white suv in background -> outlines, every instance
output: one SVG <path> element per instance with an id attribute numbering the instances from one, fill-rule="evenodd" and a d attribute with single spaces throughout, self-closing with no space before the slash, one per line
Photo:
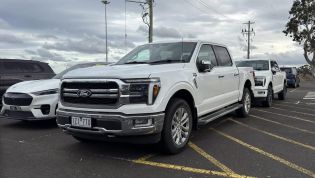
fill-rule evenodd
<path id="1" fill-rule="evenodd" d="M 67 73 L 61 82 L 59 106 L 57 112 L 57 122 L 60 128 L 80 141 L 95 139 L 114 141 L 123 141 L 137 143 L 156 143 L 160 141 L 168 153 L 176 153 L 183 150 L 189 139 L 192 129 L 205 124 L 228 113 L 235 111 L 241 116 L 245 117 L 249 114 L 254 83 L 252 68 L 237 69 L 226 46 L 202 41 L 177 42 L 153 43 L 140 46 L 129 53 L 114 65 L 105 67 L 81 69 Z"/>
<path id="2" fill-rule="evenodd" d="M 36 80 L 21 82 L 9 87 L 3 96 L 3 101 L 2 99 L 3 107 L 0 113 L 10 119 L 25 120 L 41 120 L 56 119 L 56 111 L 59 97 L 58 93 L 59 93 L 60 80 L 64 74 L 68 72 L 79 68 L 83 68 L 95 66 L 99 66 L 106 65 L 106 63 L 100 62 L 93 62 L 91 63 L 77 64 L 65 70 L 57 75 L 51 79 L 43 80 Z"/>
<path id="3" fill-rule="evenodd" d="M 243 59 L 245 60 L 238 61 L 237 67 L 252 67 L 255 71 L 255 87 L 254 94 L 255 100 L 260 101 L 262 101 L 263 105 L 267 107 L 270 107 L 275 94 L 278 94 L 278 99 L 283 100 L 285 99 L 287 91 L 287 88 L 286 73 L 280 70 L 280 68 L 275 60 L 263 59 Z"/>

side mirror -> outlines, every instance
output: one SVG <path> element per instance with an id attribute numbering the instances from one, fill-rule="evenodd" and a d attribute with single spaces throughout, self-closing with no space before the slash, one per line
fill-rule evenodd
<path id="1" fill-rule="evenodd" d="M 274 67 L 272 67 L 271 70 L 273 74 L 276 74 L 277 73 L 277 69 Z"/>
<path id="2" fill-rule="evenodd" d="M 213 69 L 213 64 L 212 66 L 210 61 L 202 60 L 198 60 L 197 67 L 200 73 L 201 72 L 207 72 L 211 71 L 212 67 Z"/>

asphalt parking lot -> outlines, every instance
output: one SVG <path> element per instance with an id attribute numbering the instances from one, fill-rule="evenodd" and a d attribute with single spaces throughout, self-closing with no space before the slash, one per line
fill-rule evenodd
<path id="1" fill-rule="evenodd" d="M 315 177 L 315 99 L 312 95 L 315 90 L 315 81 L 311 82 L 302 82 L 301 87 L 296 89 L 290 88 L 286 100 L 282 101 L 275 100 L 271 109 L 258 106 L 253 109 L 249 118 L 238 118 L 233 115 L 229 115 L 213 122 L 194 133 L 187 149 L 178 155 L 163 155 L 156 145 L 138 145 L 111 143 L 103 143 L 97 142 L 88 144 L 84 144 L 61 132 L 54 122 L 25 122 L 0 118 L 0 177 L 14 178 L 19 177 L 130 177 L 174 178 L 179 177 L 275 177 Z"/>

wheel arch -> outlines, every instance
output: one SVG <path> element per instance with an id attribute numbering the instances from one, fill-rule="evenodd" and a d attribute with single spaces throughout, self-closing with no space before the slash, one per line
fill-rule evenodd
<path id="1" fill-rule="evenodd" d="M 177 90 L 170 98 L 168 102 L 166 107 L 168 107 L 170 103 L 171 100 L 175 98 L 179 98 L 185 100 L 188 104 L 190 106 L 193 118 L 193 129 L 196 130 L 197 128 L 197 117 L 198 119 L 197 113 L 197 109 L 195 104 L 195 100 L 191 92 L 186 89 L 179 89 L 181 90 Z"/>

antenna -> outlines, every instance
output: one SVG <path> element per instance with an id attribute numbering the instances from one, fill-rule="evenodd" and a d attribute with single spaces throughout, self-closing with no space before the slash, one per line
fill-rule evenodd
<path id="1" fill-rule="evenodd" d="M 125 44 L 125 49 L 127 52 L 127 1 L 125 0 L 125 32 L 124 36 Z"/>

